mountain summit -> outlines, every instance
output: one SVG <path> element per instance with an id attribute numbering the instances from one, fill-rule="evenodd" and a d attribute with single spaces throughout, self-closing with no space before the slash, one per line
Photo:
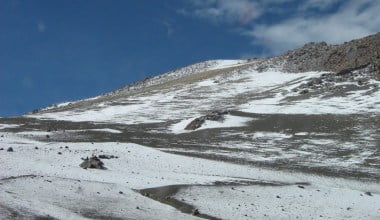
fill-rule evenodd
<path id="1" fill-rule="evenodd" d="M 4 171 L 0 175 L 0 216 L 26 218 L 51 217 L 61 219 L 99 218 L 112 219 L 237 219 L 328 218 L 374 219 L 380 217 L 380 94 L 380 33 L 338 45 L 329 45 L 323 42 L 309 44 L 275 57 L 240 60 L 215 60 L 198 63 L 134 83 L 115 91 L 93 98 L 59 104 L 15 118 L 0 118 L 1 148 L 0 163 Z M 4 151 L 11 146 L 12 152 Z"/>

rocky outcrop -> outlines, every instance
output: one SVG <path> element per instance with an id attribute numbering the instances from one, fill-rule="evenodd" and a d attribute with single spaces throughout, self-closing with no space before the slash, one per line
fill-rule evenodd
<path id="1" fill-rule="evenodd" d="M 96 156 L 92 156 L 94 157 L 88 158 L 88 157 L 82 160 L 84 161 L 79 165 L 84 169 L 89 169 L 87 168 L 96 169 L 107 169 L 104 167 L 104 163 Z"/>
<path id="2" fill-rule="evenodd" d="M 380 75 L 380 33 L 356 40 L 353 40 L 340 45 L 329 45 L 325 42 L 315 43 L 309 43 L 301 48 L 289 51 L 276 58 L 284 61 L 283 67 L 286 71 L 295 72 L 318 71 L 329 71 L 338 73 L 341 72 L 353 70 L 371 65 L 373 68 L 373 72 Z"/>
<path id="3" fill-rule="evenodd" d="M 203 123 L 204 125 L 205 120 L 204 116 L 197 118 L 190 122 L 185 128 L 185 130 L 195 130 L 201 127 L 202 125 Z"/>
<path id="4" fill-rule="evenodd" d="M 195 130 L 201 127 L 206 121 L 206 120 L 217 121 L 222 121 L 224 120 L 224 116 L 230 113 L 227 111 L 214 111 L 204 116 L 199 117 L 190 122 L 185 128 L 185 130 Z"/>
<path id="5" fill-rule="evenodd" d="M 341 87 L 335 86 L 339 83 L 351 83 L 359 87 L 368 85 L 370 83 L 370 79 L 375 79 L 380 80 L 380 75 L 377 73 L 373 64 L 365 65 L 357 68 L 352 68 L 335 73 L 326 73 L 317 78 L 313 78 L 302 84 L 298 87 L 291 90 L 294 92 L 299 92 L 299 94 L 306 94 L 311 91 L 324 90 L 328 90 L 330 91 L 338 89 Z"/>

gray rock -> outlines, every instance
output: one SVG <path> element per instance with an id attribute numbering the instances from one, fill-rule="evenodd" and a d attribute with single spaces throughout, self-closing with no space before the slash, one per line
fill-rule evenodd
<path id="1" fill-rule="evenodd" d="M 94 156 L 90 158 L 88 158 L 88 157 L 84 159 L 82 157 L 83 161 L 80 165 L 80 167 L 82 167 L 84 169 L 90 168 L 91 169 L 107 169 L 104 166 L 104 164 L 98 157 Z"/>
<path id="2" fill-rule="evenodd" d="M 192 215 L 197 216 L 200 214 L 199 210 L 197 209 L 193 209 L 192 211 Z"/>
<path id="3" fill-rule="evenodd" d="M 112 155 L 108 155 L 102 154 L 104 155 L 99 155 L 98 158 L 101 159 L 110 159 L 119 158 L 116 156 Z"/>
<path id="4" fill-rule="evenodd" d="M 204 116 L 199 117 L 190 122 L 185 128 L 185 130 L 195 130 L 201 127 L 206 121 L 206 120 L 217 121 L 222 121 L 224 120 L 224 116 L 230 113 L 227 111 L 212 111 L 212 112 Z"/>
<path id="5" fill-rule="evenodd" d="M 185 130 L 195 130 L 201 127 L 202 125 L 205 121 L 205 117 L 203 116 L 198 118 L 197 118 L 190 122 L 185 128 Z"/>
<path id="6" fill-rule="evenodd" d="M 379 33 L 360 39 L 351 41 L 340 45 L 329 45 L 323 42 L 321 43 L 310 43 L 301 48 L 289 51 L 277 58 L 287 61 L 286 62 L 284 68 L 292 72 L 319 71 L 327 71 L 338 72 L 370 64 L 374 64 L 375 68 L 379 72 L 380 62 L 379 56 L 380 46 L 380 33 Z"/>

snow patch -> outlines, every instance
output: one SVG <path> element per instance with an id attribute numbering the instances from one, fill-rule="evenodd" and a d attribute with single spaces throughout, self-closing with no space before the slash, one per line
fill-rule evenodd
<path id="1" fill-rule="evenodd" d="M 306 136 L 310 134 L 309 132 L 298 132 L 293 135 L 297 136 Z"/>
<path id="2" fill-rule="evenodd" d="M 248 218 L 260 219 L 264 214 L 275 217 L 288 218 L 284 215 L 298 216 L 302 219 L 322 215 L 336 219 L 349 213 L 355 220 L 362 217 L 375 219 L 379 217 L 379 184 L 374 182 L 362 182 L 337 178 L 331 178 L 292 172 L 291 173 L 273 170 L 171 154 L 139 145 L 126 143 L 92 143 L 40 142 L 28 139 L 16 134 L 6 134 L 2 141 L 2 148 L 12 147 L 15 152 L 0 151 L 2 172 L 0 174 L 0 203 L 5 206 L 17 210 L 29 211 L 33 213 L 67 219 L 71 218 L 80 219 L 77 213 L 83 213 L 89 210 L 93 213 L 100 212 L 103 216 L 114 215 L 119 218 L 146 219 L 153 216 L 159 219 L 183 219 L 191 216 L 181 213 L 173 208 L 140 195 L 133 190 L 172 185 L 199 185 L 179 191 L 175 198 L 180 198 L 198 208 L 200 212 L 228 219 L 243 219 L 247 213 Z M 106 170 L 85 170 L 79 167 L 82 158 L 93 154 L 112 154 L 120 158 L 105 161 Z M 209 186 L 215 182 L 239 182 L 248 180 L 266 183 L 276 182 L 286 184 L 280 187 L 266 185 L 215 187 Z M 303 188 L 297 187 L 297 182 L 310 182 Z M 105 205 L 103 209 L 91 209 L 97 205 Z M 365 192 L 371 192 L 372 196 L 365 195 Z M 83 200 L 89 198 L 94 198 L 84 203 Z M 35 178 L 24 176 L 33 174 Z M 64 145 L 69 148 L 60 149 Z M 3 181 L 11 176 L 11 180 Z M 107 205 L 111 200 L 112 206 Z"/>
<path id="3" fill-rule="evenodd" d="M 21 125 L 17 124 L 0 124 L 0 129 L 13 128 L 19 127 Z"/>
<path id="4" fill-rule="evenodd" d="M 91 131 L 98 131 L 112 133 L 122 133 L 122 131 L 114 129 L 106 128 L 102 129 L 88 129 Z"/>
<path id="5" fill-rule="evenodd" d="M 254 132 L 253 139 L 267 138 L 276 139 L 282 139 L 291 138 L 292 136 L 293 135 L 283 133 L 271 132 L 256 132 L 255 134 Z"/>
<path id="6" fill-rule="evenodd" d="M 274 96 L 266 98 L 254 100 L 240 106 L 241 111 L 253 113 L 272 114 L 307 114 L 311 115 L 320 114 L 346 114 L 369 113 L 379 113 L 380 105 L 380 90 L 374 90 L 374 88 L 370 88 L 365 90 L 360 90 L 348 92 L 347 95 L 329 97 L 325 97 L 325 95 L 321 95 L 317 97 L 313 97 L 292 102 L 283 100 L 295 95 L 288 93 L 276 93 Z M 380 82 L 375 83 L 379 86 Z M 291 91 L 291 87 L 287 89 Z"/>
<path id="7" fill-rule="evenodd" d="M 247 63 L 247 60 L 215 60 L 213 66 L 207 69 L 210 70 L 221 69 L 226 68 L 239 66 Z"/>
<path id="8" fill-rule="evenodd" d="M 185 127 L 192 121 L 197 118 L 192 118 L 184 120 L 170 126 L 169 130 L 173 133 L 178 134 L 182 133 L 186 133 L 200 130 L 218 128 L 238 127 L 242 127 L 246 125 L 246 123 L 247 123 L 253 120 L 252 118 L 243 117 L 230 115 L 226 115 L 223 121 L 218 121 L 206 120 L 204 124 L 199 128 L 195 130 L 185 130 Z"/>
<path id="9" fill-rule="evenodd" d="M 300 185 L 278 186 L 261 186 L 237 186 L 233 187 L 223 186 L 216 188 L 204 186 L 195 186 L 180 190 L 180 192 L 174 197 L 179 200 L 184 199 L 198 208 L 201 213 L 205 212 L 222 219 L 314 219 L 317 215 L 323 219 L 375 219 L 380 217 L 380 211 L 378 208 L 380 205 L 380 196 L 378 195 L 371 197 L 365 195 L 362 191 L 343 188 L 328 188 L 321 185 L 308 185 L 304 186 Z"/>

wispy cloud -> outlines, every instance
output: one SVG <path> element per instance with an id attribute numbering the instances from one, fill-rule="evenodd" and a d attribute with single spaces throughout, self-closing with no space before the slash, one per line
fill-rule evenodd
<path id="1" fill-rule="evenodd" d="M 233 0 L 235 1 L 227 0 L 191 0 L 195 8 L 192 13 L 196 16 L 207 19 L 213 22 L 220 23 L 237 23 L 241 25 L 248 24 L 256 18 L 260 16 L 261 12 L 257 6 L 253 1 L 245 0 Z"/>
<path id="2" fill-rule="evenodd" d="M 259 43 L 263 44 L 274 52 L 281 52 L 285 50 L 300 46 L 305 43 L 313 41 L 325 41 L 329 43 L 341 43 L 355 38 L 359 38 L 380 31 L 380 19 L 378 19 L 378 14 L 380 10 L 380 4 L 376 4 L 376 1 L 365 0 L 357 1 L 353 0 L 349 1 L 340 8 L 335 13 L 312 17 L 302 16 L 285 20 L 275 24 L 263 24 L 255 26 L 252 30 L 248 31 L 247 34 L 255 39 Z"/>
<path id="3" fill-rule="evenodd" d="M 40 32 L 45 32 L 46 30 L 46 26 L 43 22 L 39 22 L 38 24 L 37 22 L 37 31 Z"/>
<path id="4" fill-rule="evenodd" d="M 192 14 L 211 22 L 217 22 L 221 25 L 226 24 L 245 24 L 240 30 L 240 34 L 251 38 L 253 44 L 261 45 L 272 54 L 279 53 L 302 45 L 305 43 L 313 41 L 325 41 L 329 43 L 341 43 L 355 38 L 359 38 L 380 31 L 380 19 L 378 19 L 378 14 L 380 10 L 380 2 L 377 0 L 314 0 L 307 1 L 287 0 L 238 0 L 234 1 L 226 0 L 189 0 L 193 5 Z M 276 16 L 275 11 L 282 11 L 286 16 L 280 16 L 274 18 L 269 16 Z M 284 7 L 285 3 L 292 3 L 294 7 Z M 268 17 L 272 18 L 270 23 L 266 21 Z"/>
<path id="5" fill-rule="evenodd" d="M 344 2 L 341 0 L 309 0 L 311 1 L 306 1 L 302 4 L 300 5 L 300 9 L 302 10 L 315 9 L 324 10 L 329 8 L 340 2 Z"/>
<path id="6" fill-rule="evenodd" d="M 174 29 L 171 23 L 167 21 L 164 20 L 161 22 L 164 27 L 165 27 L 167 32 L 167 36 L 170 37 L 173 35 L 174 31 Z"/>

